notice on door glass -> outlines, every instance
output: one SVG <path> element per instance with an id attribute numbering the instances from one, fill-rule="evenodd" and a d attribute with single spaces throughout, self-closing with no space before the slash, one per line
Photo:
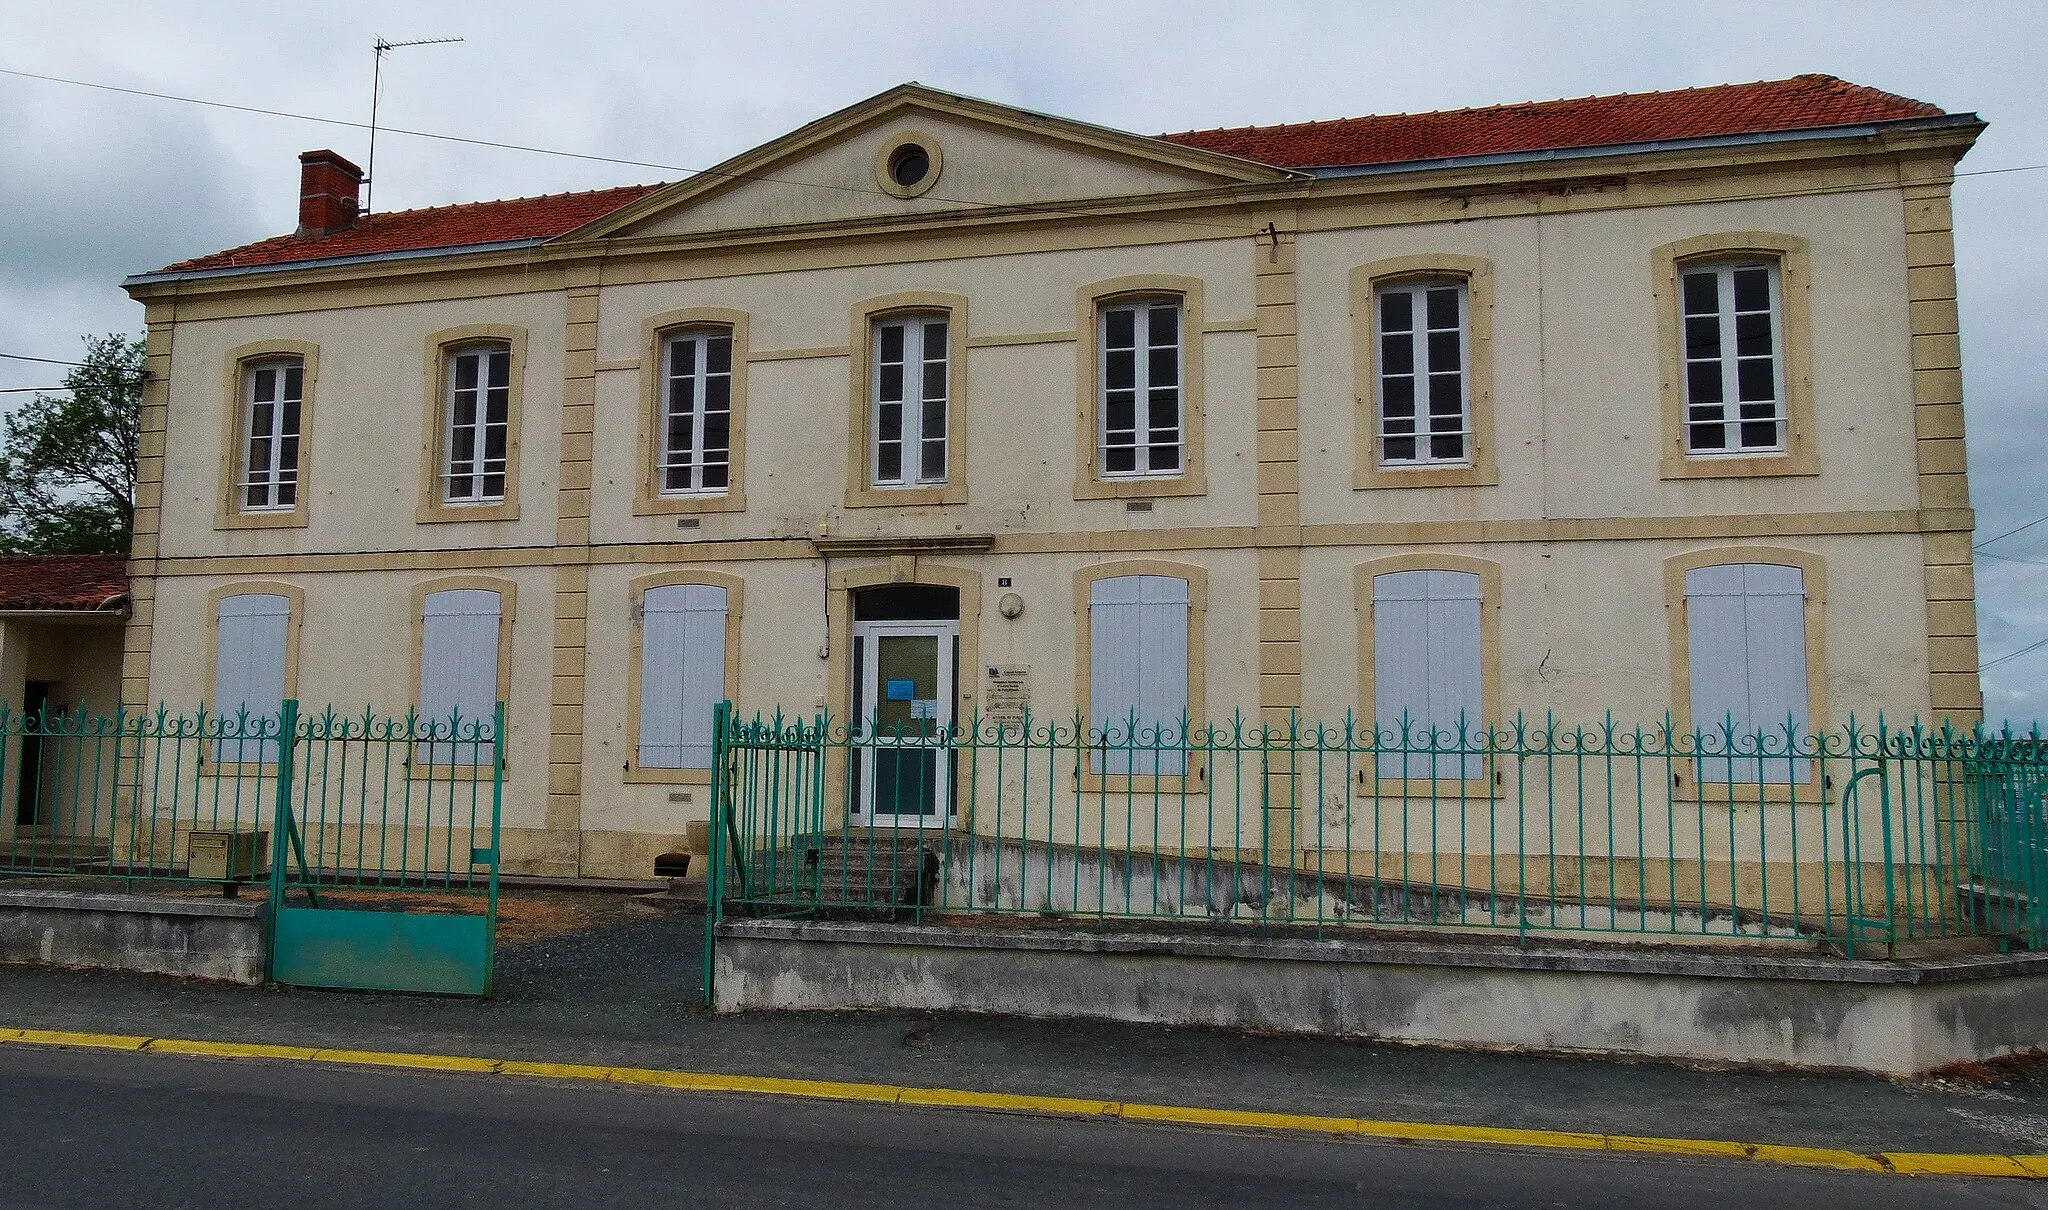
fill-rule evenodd
<path id="1" fill-rule="evenodd" d="M 1029 664 L 987 666 L 982 711 L 984 720 L 1000 724 L 1021 725 L 1030 705 L 1031 693 L 1031 672 Z"/>
<path id="2" fill-rule="evenodd" d="M 886 698 L 890 701 L 915 701 L 915 683 L 913 679 L 905 679 L 887 679 L 885 688 Z"/>
<path id="3" fill-rule="evenodd" d="M 910 704 L 910 717 L 914 720 L 936 720 L 938 716 L 938 703 L 936 699 L 913 699 Z"/>

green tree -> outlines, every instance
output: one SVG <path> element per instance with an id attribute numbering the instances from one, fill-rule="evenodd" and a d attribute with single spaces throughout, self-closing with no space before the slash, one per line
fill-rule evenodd
<path id="1" fill-rule="evenodd" d="M 86 356 L 65 375 L 63 394 L 39 394 L 6 418 L 0 436 L 0 552 L 46 554 L 127 553 L 130 549 L 137 464 L 140 396 L 143 377 L 144 341 L 121 334 L 85 337 Z"/>

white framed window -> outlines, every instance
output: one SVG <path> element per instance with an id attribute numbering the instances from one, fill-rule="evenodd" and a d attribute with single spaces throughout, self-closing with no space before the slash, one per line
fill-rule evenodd
<path id="1" fill-rule="evenodd" d="M 672 333 L 665 338 L 662 442 L 658 470 L 662 496 L 719 495 L 728 491 L 731 456 L 731 426 L 733 371 L 733 335 L 728 329 L 702 329 Z"/>
<path id="2" fill-rule="evenodd" d="M 1482 631 L 1483 589 L 1480 575 L 1450 570 L 1420 569 L 1377 574 L 1372 579 L 1374 726 L 1381 734 L 1405 735 L 1408 748 L 1455 747 L 1462 732 L 1469 741 L 1485 732 Z M 1393 760 L 1382 758 L 1376 775 L 1382 780 L 1476 779 L 1484 776 L 1484 757 L 1477 755 L 1411 753 Z"/>
<path id="3" fill-rule="evenodd" d="M 1723 736 L 1732 731 L 1736 752 L 1755 751 L 1759 733 L 1770 751 L 1783 754 L 1788 725 L 1796 735 L 1806 736 L 1810 722 L 1805 575 L 1800 567 L 1772 564 L 1720 564 L 1688 570 L 1684 576 L 1691 720 L 1709 748 L 1719 750 Z M 1809 761 L 1743 759 L 1705 761 L 1701 781 L 1772 782 L 1805 781 Z"/>
<path id="4" fill-rule="evenodd" d="M 242 512 L 292 511 L 297 505 L 304 378 L 304 363 L 298 357 L 254 362 L 244 368 L 242 404 L 242 445 L 237 495 Z"/>
<path id="5" fill-rule="evenodd" d="M 475 345 L 456 349 L 447 357 L 446 426 L 443 436 L 445 459 L 442 471 L 443 501 L 454 504 L 503 502 L 506 493 L 511 391 L 511 347 L 504 345 Z"/>
<path id="6" fill-rule="evenodd" d="M 642 639 L 638 763 L 642 768 L 707 770 L 711 767 L 714 707 L 725 696 L 728 612 L 728 592 L 721 586 L 694 583 L 656 586 L 645 590 L 641 604 Z"/>
<path id="7" fill-rule="evenodd" d="M 1375 387 L 1379 461 L 1383 467 L 1469 466 L 1472 456 L 1472 422 L 1467 284 L 1459 278 L 1385 284 L 1376 288 L 1374 306 L 1378 362 Z"/>
<path id="8" fill-rule="evenodd" d="M 870 471 L 875 487 L 909 487 L 941 485 L 947 481 L 950 383 L 948 314 L 895 316 L 875 322 L 873 333 L 872 431 L 874 436 Z"/>
<path id="9" fill-rule="evenodd" d="M 419 716 L 421 726 L 452 740 L 455 736 L 489 735 L 499 694 L 501 594 L 487 589 L 446 589 L 425 595 L 419 658 Z M 430 765 L 473 765 L 487 761 L 492 745 L 473 742 L 438 742 L 420 745 L 420 758 Z"/>
<path id="10" fill-rule="evenodd" d="M 222 597 L 217 605 L 213 699 L 215 711 L 228 735 L 253 735 L 281 714 L 286 688 L 291 601 L 286 595 L 250 593 Z M 278 759 L 275 741 L 243 738 L 223 738 L 216 743 L 215 760 L 220 763 L 270 763 Z"/>
<path id="11" fill-rule="evenodd" d="M 1133 575 L 1098 578 L 1089 584 L 1089 684 L 1091 728 L 1108 741 L 1094 756 L 1095 773 L 1182 776 L 1186 771 L 1183 728 L 1189 724 L 1189 625 L 1191 602 L 1189 582 L 1176 576 Z"/>
<path id="12" fill-rule="evenodd" d="M 1100 308 L 1097 375 L 1101 393 L 1097 408 L 1099 466 L 1104 477 L 1162 477 L 1182 474 L 1184 440 L 1182 306 L 1177 298 L 1114 303 Z"/>
<path id="13" fill-rule="evenodd" d="M 1685 452 L 1691 457 L 1784 452 L 1787 447 L 1787 410 L 1782 353 L 1784 338 L 1779 266 L 1772 262 L 1742 261 L 1683 265 L 1680 270 L 1681 333 L 1685 399 Z"/>

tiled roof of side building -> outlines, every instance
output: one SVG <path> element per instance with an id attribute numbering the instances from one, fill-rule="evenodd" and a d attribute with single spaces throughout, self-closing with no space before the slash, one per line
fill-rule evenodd
<path id="1" fill-rule="evenodd" d="M 129 594 L 126 555 L 0 555 L 0 611 L 66 611 L 93 612 L 113 609 Z"/>
<path id="2" fill-rule="evenodd" d="M 1608 146 L 1848 126 L 1942 116 L 1939 107 L 1816 73 L 1775 81 L 1505 105 L 1454 111 L 1364 117 L 1286 125 L 1190 131 L 1159 136 L 1169 142 L 1291 169 L 1380 165 L 1482 155 Z M 349 229 L 324 236 L 282 236 L 166 266 L 163 273 L 248 268 L 398 252 L 418 252 L 553 238 L 620 209 L 664 186 L 657 184 L 373 214 Z"/>
<path id="3" fill-rule="evenodd" d="M 1811 74 L 1783 80 L 1658 92 L 1533 102 L 1453 111 L 1365 117 L 1276 126 L 1189 131 L 1160 136 L 1173 143 L 1294 169 L 1377 165 L 1523 152 L 1611 146 L 1858 125 L 1942 116 L 1939 107 L 1823 75 Z"/>
<path id="4" fill-rule="evenodd" d="M 179 272 L 269 265 L 396 252 L 447 249 L 552 238 L 628 205 L 663 186 L 651 183 L 593 191 L 491 201 L 373 214 L 346 230 L 323 236 L 281 236 L 169 265 L 158 272 Z"/>

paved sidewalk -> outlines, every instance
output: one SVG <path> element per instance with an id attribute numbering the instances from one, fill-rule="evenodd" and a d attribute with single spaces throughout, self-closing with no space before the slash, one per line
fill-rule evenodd
<path id="1" fill-rule="evenodd" d="M 1480 1126 L 1719 1139 L 1858 1151 L 2048 1153 L 2048 1073 L 2036 1066 L 1990 1081 L 1895 1082 L 1875 1077 L 1691 1070 L 1671 1065 L 1434 1051 L 1376 1044 L 1122 1025 L 882 1013 L 709 1015 L 701 1009 L 702 916 L 608 912 L 595 928 L 500 946 L 496 997 L 488 1001 L 214 985 L 144 976 L 0 966 L 0 1027 L 84 1031 L 204 1040 L 429 1053 L 931 1087 Z"/>

